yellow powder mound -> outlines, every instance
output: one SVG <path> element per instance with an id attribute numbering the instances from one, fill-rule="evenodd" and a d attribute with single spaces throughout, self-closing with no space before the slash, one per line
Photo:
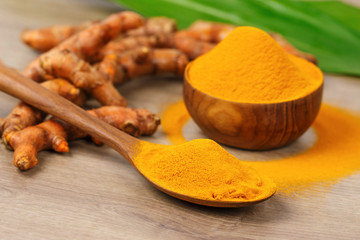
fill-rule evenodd
<path id="1" fill-rule="evenodd" d="M 196 59 L 191 66 L 189 73 L 189 81 L 192 86 L 210 95 L 227 100 L 239 102 L 258 103 L 281 102 L 296 99 L 304 96 L 310 93 L 321 85 L 323 78 L 322 72 L 313 64 L 302 59 L 288 54 L 282 49 L 272 37 L 262 30 L 252 27 L 239 27 L 234 30 L 221 42 L 212 50 Z"/>
<path id="2" fill-rule="evenodd" d="M 254 201 L 263 199 L 269 197 L 275 192 L 276 188 L 275 184 L 269 179 L 260 175 L 252 168 L 241 162 L 215 142 L 207 139 L 198 139 L 183 144 L 170 146 L 146 143 L 142 143 L 139 147 L 139 152 L 133 161 L 139 169 L 148 179 L 169 190 L 200 199 L 228 201 Z"/>
<path id="3" fill-rule="evenodd" d="M 280 193 L 285 194 L 291 194 L 312 187 L 316 184 L 325 185 L 333 184 L 340 179 L 360 171 L 360 117 L 355 115 L 348 111 L 332 106 L 323 104 L 317 118 L 314 123 L 313 127 L 317 135 L 316 143 L 311 148 L 304 152 L 293 156 L 281 159 L 268 161 L 246 161 L 246 163 L 254 168 L 261 174 L 265 174 L 273 180 L 276 184 Z M 181 143 L 181 139 L 185 139 L 183 135 L 173 134 L 170 139 L 176 139 L 176 144 Z M 187 112 L 178 111 L 177 117 L 182 119 L 187 116 L 180 116 L 180 113 L 188 115 Z M 180 102 L 173 106 L 173 113 L 176 112 L 175 106 L 180 107 Z M 183 125 L 173 126 L 173 128 L 181 129 Z M 174 116 L 171 116 L 173 122 L 177 122 Z M 163 119 L 168 117 L 164 114 Z"/>

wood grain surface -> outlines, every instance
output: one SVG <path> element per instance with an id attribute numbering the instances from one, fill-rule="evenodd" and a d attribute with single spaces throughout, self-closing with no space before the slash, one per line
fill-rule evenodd
<path id="1" fill-rule="evenodd" d="M 268 150 L 282 147 L 291 143 L 298 139 L 311 125 L 315 119 L 321 106 L 323 90 L 323 83 L 319 86 L 311 93 L 301 98 L 290 101 L 275 103 L 256 104 L 248 103 L 241 103 L 220 99 L 207 94 L 193 87 L 189 78 L 189 73 L 192 63 L 189 63 L 186 68 L 183 86 L 183 96 L 185 104 L 191 117 L 208 137 L 218 142 L 226 145 L 243 149 L 258 150 Z"/>
<path id="2" fill-rule="evenodd" d="M 46 151 L 39 153 L 40 164 L 28 172 L 20 172 L 12 164 L 12 152 L 0 145 L 0 239 L 170 239 L 360 239 L 360 175 L 349 176 L 329 189 L 316 188 L 295 197 L 287 197 L 276 195 L 268 201 L 252 207 L 233 209 L 219 209 L 199 206 L 172 198 L 154 188 L 136 172 L 130 164 L 116 152 L 108 147 L 97 147 L 84 140 L 70 143 L 71 153 L 62 154 Z M 98 0 L 17 0 L 1 0 L 0 5 L 0 58 L 4 63 L 22 70 L 37 54 L 22 44 L 19 37 L 22 29 L 62 23 L 79 23 L 86 20 L 102 18 L 121 9 L 111 3 Z M 168 104 L 181 99 L 182 87 L 181 79 L 156 77 L 137 79 L 118 87 L 132 107 L 145 107 L 155 112 L 162 112 Z M 324 100 L 329 103 L 360 112 L 360 79 L 352 77 L 325 75 Z M 232 154 L 248 159 L 270 159 L 290 155 L 308 148 L 314 141 L 314 133 L 310 130 L 291 146 L 273 151 L 261 152 L 250 152 L 227 148 Z M 6 117 L 18 100 L 0 92 L 0 117 Z M 185 127 L 184 133 L 188 140 L 205 136 L 191 120 Z M 160 129 L 153 137 L 143 139 L 159 143 L 169 143 Z M 97 106 L 95 101 L 89 105 Z"/>

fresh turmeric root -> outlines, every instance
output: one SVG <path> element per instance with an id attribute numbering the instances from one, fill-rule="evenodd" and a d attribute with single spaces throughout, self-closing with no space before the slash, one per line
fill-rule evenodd
<path id="1" fill-rule="evenodd" d="M 39 63 L 40 61 L 41 72 L 45 75 L 44 78 L 48 75 L 66 79 L 72 82 L 76 87 L 84 90 L 90 94 L 99 101 L 102 105 L 126 106 L 126 100 L 120 94 L 114 86 L 111 80 L 107 79 L 105 75 L 96 69 L 88 63 L 77 56 L 74 53 L 66 50 L 55 49 L 44 55 L 40 56 Z"/>
<path id="2" fill-rule="evenodd" d="M 15 132 L 19 131 L 27 127 L 32 126 L 39 123 L 44 120 L 47 114 L 23 102 L 19 102 L 14 108 L 11 112 L 3 121 L 0 126 L 0 132 L 2 132 L 2 138 L 4 143 L 7 148 L 9 148 L 8 140 L 10 135 Z M 53 79 L 55 80 L 48 81 L 41 83 L 42 86 L 50 90 L 67 99 L 80 106 L 84 104 L 85 100 L 85 95 L 78 89 L 68 82 L 62 79 Z"/>
<path id="3" fill-rule="evenodd" d="M 312 64 L 317 64 L 317 58 L 313 55 L 309 53 L 301 52 L 301 51 L 297 49 L 292 45 L 284 38 L 279 34 L 275 33 L 269 33 L 274 39 L 286 52 L 304 59 L 309 61 L 310 62 L 314 63 Z"/>
<path id="4" fill-rule="evenodd" d="M 22 32 L 21 37 L 22 41 L 29 46 L 34 49 L 38 51 L 43 52 L 47 51 L 56 46 L 66 39 L 78 32 L 83 30 L 88 27 L 98 22 L 96 21 L 86 22 L 81 24 L 77 26 L 69 25 L 59 25 L 48 27 L 37 29 L 26 29 Z"/>
<path id="5" fill-rule="evenodd" d="M 198 20 L 191 25 L 185 30 L 176 32 L 173 37 L 172 43 L 172 47 L 176 48 L 180 50 L 186 54 L 190 59 L 194 59 L 206 53 L 215 47 L 217 43 L 218 43 L 228 35 L 235 27 L 234 25 L 207 21 Z"/>
<path id="6" fill-rule="evenodd" d="M 135 13 L 126 11 L 110 15 L 108 18 L 81 31 L 62 42 L 56 47 L 37 58 L 28 65 L 24 71 L 25 76 L 36 81 L 41 81 L 46 80 L 42 77 L 47 75 L 42 72 L 43 70 L 40 64 L 40 58 L 45 56 L 53 51 L 58 51 L 67 50 L 73 53 L 80 58 L 84 60 L 88 60 L 103 46 L 109 41 L 120 34 L 137 27 L 143 25 L 144 21 L 142 17 Z"/>
<path id="7" fill-rule="evenodd" d="M 83 23 L 79 25 L 56 25 L 48 27 L 37 29 L 27 29 L 22 32 L 21 37 L 22 41 L 30 47 L 38 51 L 43 52 L 47 51 L 56 46 L 66 39 L 79 32 L 94 24 L 100 21 L 89 21 Z M 153 17 L 155 18 L 150 18 L 145 21 L 144 25 L 132 30 L 126 31 L 126 36 L 139 36 L 148 35 L 167 34 L 171 34 L 177 30 L 177 26 L 175 20 L 169 18 L 163 17 Z"/>
<path id="8" fill-rule="evenodd" d="M 21 170 L 27 170 L 37 165 L 38 161 L 36 156 L 39 151 L 47 149 L 52 149 L 58 152 L 69 152 L 68 141 L 83 138 L 87 136 L 87 133 L 61 120 L 53 118 L 38 125 L 29 127 L 17 132 L 12 133 L 7 140 L 9 144 L 14 150 L 13 164 Z M 109 106 L 87 111 L 91 114 L 121 130 L 134 136 L 147 135 L 152 135 L 156 130 L 160 122 L 158 117 L 145 109 L 135 109 L 113 106 Z"/>
<path id="9" fill-rule="evenodd" d="M 130 30 L 124 35 L 129 36 L 137 36 L 156 35 L 160 35 L 158 34 L 164 35 L 171 34 L 177 31 L 177 24 L 175 20 L 170 18 L 164 17 L 154 17 L 145 20 L 145 25 L 141 26 L 138 28 Z"/>
<path id="10" fill-rule="evenodd" d="M 217 45 L 214 43 L 199 40 L 189 35 L 189 32 L 185 31 L 178 31 L 173 35 L 172 44 L 173 47 L 181 51 L 187 55 L 190 59 L 194 59 L 206 53 L 215 47 Z"/>
<path id="11" fill-rule="evenodd" d="M 186 30 L 189 36 L 198 40 L 206 42 L 214 43 L 218 43 L 224 39 L 230 32 L 236 28 L 236 26 L 231 24 L 226 24 L 222 23 L 199 20 L 191 24 L 187 30 Z"/>
<path id="12" fill-rule="evenodd" d="M 61 96 L 79 106 L 80 106 L 84 105 L 86 98 L 85 94 L 79 89 L 67 81 L 63 79 L 59 78 L 55 79 L 54 79 L 40 83 L 41 85 L 51 91 L 56 93 Z"/>
<path id="13" fill-rule="evenodd" d="M 159 48 L 170 47 L 170 39 L 169 41 L 171 35 L 161 34 L 156 34 L 152 35 L 142 35 L 125 37 L 113 40 L 109 42 L 94 55 L 91 62 L 98 62 L 102 60 L 106 56 L 111 54 L 120 55 L 127 51 L 140 47 Z"/>
<path id="14" fill-rule="evenodd" d="M 188 31 L 179 31 L 172 34 L 165 34 L 145 35 L 141 35 L 129 36 L 113 40 L 108 43 L 96 53 L 90 62 L 97 62 L 102 60 L 105 56 L 113 54 L 117 55 L 121 55 L 125 52 L 133 49 L 142 47 L 157 48 L 174 48 L 179 50 L 186 54 L 190 59 L 194 59 L 199 56 L 209 51 L 216 46 L 216 43 L 212 43 L 199 40 L 191 36 Z"/>
<path id="15" fill-rule="evenodd" d="M 203 54 L 212 49 L 215 45 L 225 38 L 236 26 L 234 25 L 200 20 L 195 22 L 187 29 L 180 33 L 178 37 L 175 36 L 174 46 L 179 49 L 183 51 L 192 59 L 193 59 Z M 297 49 L 287 41 L 279 34 L 275 33 L 269 33 L 280 46 L 287 52 L 296 56 L 300 57 L 313 63 L 317 65 L 317 60 L 315 56 L 311 54 L 302 52 Z"/>
<path id="16" fill-rule="evenodd" d="M 104 58 L 102 62 L 98 65 L 97 69 L 75 55 L 71 52 L 64 50 L 52 50 L 50 53 L 40 57 L 40 65 L 43 70 L 42 72 L 48 75 L 67 79 L 72 82 L 75 86 L 88 92 L 101 103 L 105 105 L 122 106 L 126 106 L 126 101 L 115 88 L 113 84 L 122 82 L 139 76 L 155 74 L 156 75 L 167 73 L 171 73 L 182 76 L 188 61 L 187 57 L 182 53 L 175 49 L 152 49 L 145 47 L 130 50 L 120 55 L 111 54 Z"/>
<path id="17" fill-rule="evenodd" d="M 185 68 L 188 62 L 188 57 L 177 49 L 153 49 L 146 47 L 141 47 L 126 52 L 121 55 L 110 54 L 106 56 L 98 66 L 99 71 L 103 73 L 114 83 L 121 83 L 127 80 L 146 75 L 159 75 L 168 73 L 183 76 Z"/>

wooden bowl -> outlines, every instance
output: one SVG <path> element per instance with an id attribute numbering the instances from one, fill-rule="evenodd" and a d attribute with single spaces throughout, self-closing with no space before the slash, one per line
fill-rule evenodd
<path id="1" fill-rule="evenodd" d="M 315 119 L 319 111 L 322 99 L 323 82 L 317 89 L 307 96 L 293 100 L 284 102 L 264 104 L 254 103 L 243 103 L 230 101 L 211 96 L 196 89 L 189 83 L 189 70 L 192 63 L 189 63 L 185 71 L 183 94 L 184 100 L 187 108 L 192 118 L 207 136 L 216 141 L 231 146 L 245 149 L 258 150 L 263 150 L 277 148 L 288 144 L 294 141 L 298 138 L 308 129 Z"/>

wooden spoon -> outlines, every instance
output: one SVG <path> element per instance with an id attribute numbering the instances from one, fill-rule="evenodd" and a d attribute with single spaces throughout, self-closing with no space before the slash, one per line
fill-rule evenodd
<path id="1" fill-rule="evenodd" d="M 277 148 L 289 144 L 299 138 L 311 125 L 315 119 L 319 111 L 322 99 L 323 83 L 311 93 L 301 98 L 279 103 L 268 103 L 264 104 L 256 103 L 243 103 L 230 101 L 211 96 L 195 88 L 190 84 L 189 77 L 189 73 L 192 63 L 189 63 L 185 71 L 184 86 L 183 91 L 184 101 L 191 117 L 207 136 L 216 141 L 230 146 L 254 150 L 263 150 Z"/>
<path id="2" fill-rule="evenodd" d="M 89 114 L 79 107 L 73 104 L 69 101 L 46 89 L 32 80 L 26 78 L 15 70 L 0 64 L 0 90 L 20 99 L 29 104 L 41 110 L 59 118 L 79 128 L 108 145 L 117 151 L 131 163 L 145 179 L 146 179 L 154 186 L 161 191 L 176 198 L 201 205 L 219 207 L 239 207 L 246 206 L 261 202 L 271 197 L 275 192 L 275 190 L 263 198 L 255 201 L 220 201 L 199 199 L 194 197 L 178 193 L 167 189 L 149 180 L 134 164 L 133 159 L 136 153 L 133 147 L 143 141 L 139 140 L 119 130 Z"/>

